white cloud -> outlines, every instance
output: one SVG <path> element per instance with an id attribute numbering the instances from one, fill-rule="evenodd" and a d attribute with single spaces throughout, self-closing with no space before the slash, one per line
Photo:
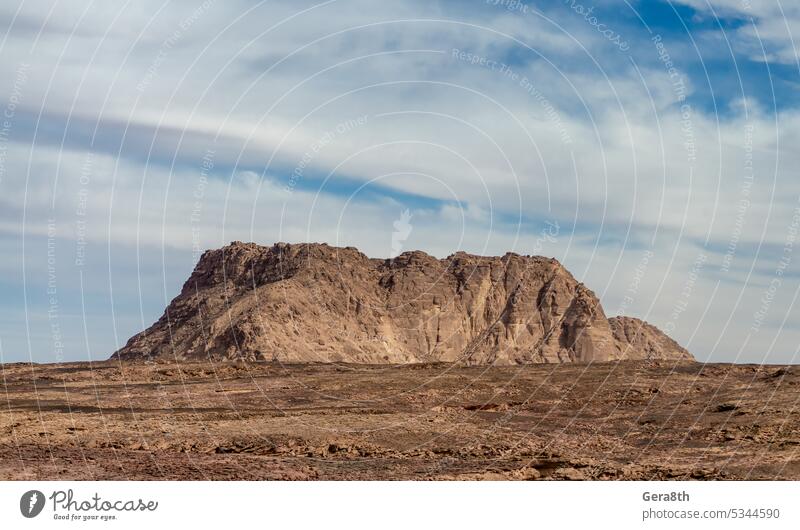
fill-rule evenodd
<path id="1" fill-rule="evenodd" d="M 776 0 L 677 0 L 709 16 L 742 18 L 745 22 L 742 26 L 731 32 L 735 44 L 741 51 L 747 51 L 752 59 L 799 65 L 797 39 L 800 35 L 800 6 L 796 2 Z"/>
<path id="2" fill-rule="evenodd" d="M 215 3 L 165 50 L 164 44 L 192 11 L 189 5 L 134 4 L 109 27 L 117 12 L 113 6 L 83 14 L 79 4 L 61 3 L 45 26 L 37 3 L 23 4 L 24 26 L 13 26 L 0 58 L 9 67 L 30 59 L 31 71 L 12 130 L 0 200 L 0 240 L 12 248 L 23 234 L 35 246 L 46 236 L 45 219 L 57 218 L 69 253 L 74 254 L 81 189 L 86 189 L 86 237 L 95 250 L 108 244 L 113 255 L 138 255 L 156 294 L 140 293 L 157 312 L 166 293 L 173 293 L 198 248 L 216 247 L 236 238 L 262 242 L 310 240 L 357 246 L 373 257 L 391 252 L 392 223 L 406 207 L 413 211 L 413 229 L 403 248 L 422 248 L 443 257 L 461 248 L 478 254 L 531 253 L 544 220 L 557 220 L 563 232 L 543 253 L 558 257 L 603 297 L 608 311 L 614 312 L 645 246 L 655 251 L 644 286 L 628 310 L 664 326 L 704 241 L 710 241 L 709 262 L 689 308 L 676 325 L 675 336 L 686 342 L 701 319 L 705 328 L 691 343 L 702 357 L 722 338 L 714 359 L 731 355 L 751 319 L 746 308 L 756 303 L 780 253 L 800 190 L 794 171 L 800 161 L 792 148 L 800 138 L 800 114 L 789 109 L 776 116 L 747 100 L 748 122 L 740 106 L 723 119 L 696 107 L 685 121 L 671 80 L 660 62 L 634 67 L 581 21 L 566 17 L 567 34 L 537 16 L 519 16 L 499 8 L 474 17 L 465 12 L 449 21 L 444 8 L 423 2 L 380 3 L 338 2 L 279 23 L 313 4 L 270 2 L 241 18 L 251 4 Z M 793 52 L 780 37 L 776 13 L 765 3 L 753 2 L 760 29 L 781 61 Z M 453 58 L 454 48 L 496 61 L 512 61 L 512 73 Z M 525 41 L 551 63 L 506 37 L 478 26 L 491 27 Z M 201 163 L 211 148 L 214 167 L 203 182 Z M 167 280 L 160 285 L 161 248 L 169 254 Z M 730 271 L 720 273 L 720 263 L 731 245 L 735 246 Z M 751 351 L 765 351 L 774 335 L 760 334 Z M 751 143 L 754 180 L 748 187 L 746 163 Z M 89 183 L 80 183 L 88 152 L 92 152 Z M 742 329 L 725 330 L 725 322 L 733 312 Z M 39 42 L 28 56 L 37 24 L 44 28 Z M 306 47 L 321 36 L 365 25 Z M 719 2 L 714 7 L 733 11 L 740 4 Z M 572 36 L 599 60 L 595 66 Z M 284 190 L 302 165 L 291 194 Z M 92 146 L 87 142 L 98 123 L 98 134 Z M 10 278 L 19 263 L 5 266 Z M 364 123 L 339 127 L 365 116 Z M 0 85 L 0 102 L 10 88 Z M 716 288 L 712 308 L 702 316 Z M 103 292 L 105 282 L 88 286 Z M 747 279 L 752 265 L 759 275 Z"/>

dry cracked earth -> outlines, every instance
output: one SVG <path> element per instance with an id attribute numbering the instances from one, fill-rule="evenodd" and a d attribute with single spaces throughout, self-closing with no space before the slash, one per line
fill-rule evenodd
<path id="1" fill-rule="evenodd" d="M 800 367 L 707 364 L 667 361 L 489 367 L 459 367 L 445 364 L 386 366 L 319 364 L 285 366 L 266 362 L 179 362 L 126 363 L 112 362 L 41 365 L 2 364 L 4 401 L 0 415 L 0 479 L 231 480 L 512 479 L 800 479 Z"/>

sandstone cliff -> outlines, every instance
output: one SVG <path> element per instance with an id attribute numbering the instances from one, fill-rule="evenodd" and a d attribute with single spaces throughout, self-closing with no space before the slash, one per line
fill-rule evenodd
<path id="1" fill-rule="evenodd" d="M 407 252 L 391 260 L 371 259 L 353 248 L 339 248 L 321 244 L 277 244 L 271 247 L 235 242 L 223 248 L 205 252 L 184 287 L 155 325 L 133 337 L 114 355 L 125 360 L 152 357 L 265 359 L 290 362 L 410 363 L 457 360 L 469 364 L 500 364 L 580 362 L 652 358 L 692 358 L 687 352 L 655 328 L 635 319 L 607 319 L 596 296 L 554 259 L 507 254 L 501 257 L 481 257 L 460 252 L 441 260 L 419 251 Z"/>

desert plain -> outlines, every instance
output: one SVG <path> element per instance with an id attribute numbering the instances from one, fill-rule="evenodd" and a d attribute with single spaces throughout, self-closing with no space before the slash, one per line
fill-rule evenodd
<path id="1" fill-rule="evenodd" d="M 468 367 L 444 363 L 398 365 L 309 364 L 287 365 L 274 362 L 161 360 L 145 362 L 112 361 L 39 365 L 24 363 L 2 365 L 3 402 L 0 417 L 0 480 L 459 480 L 800 479 L 800 367 L 716 364 L 668 360 Z"/>

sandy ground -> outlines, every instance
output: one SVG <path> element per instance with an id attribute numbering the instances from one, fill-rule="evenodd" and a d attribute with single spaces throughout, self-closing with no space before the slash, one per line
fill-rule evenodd
<path id="1" fill-rule="evenodd" d="M 665 361 L 507 367 L 456 367 L 442 364 L 395 366 L 313 365 L 284 366 L 268 363 L 75 363 L 55 365 L 6 364 L 1 367 L 3 390 L 0 418 L 0 479 L 218 479 L 222 480 L 311 479 L 800 479 L 800 367 L 709 365 Z"/>

